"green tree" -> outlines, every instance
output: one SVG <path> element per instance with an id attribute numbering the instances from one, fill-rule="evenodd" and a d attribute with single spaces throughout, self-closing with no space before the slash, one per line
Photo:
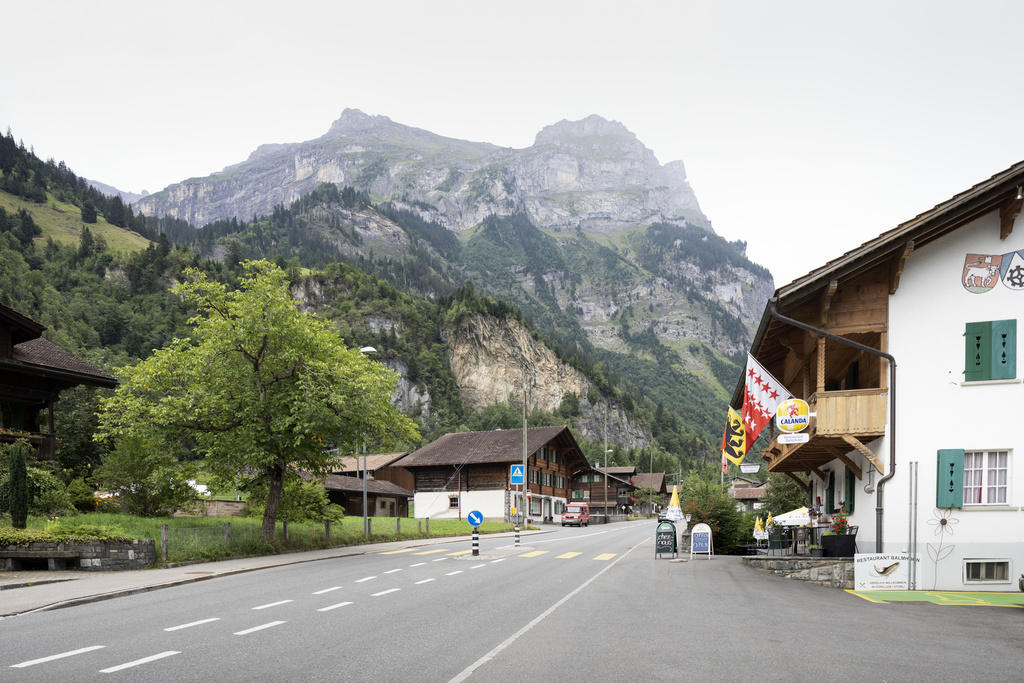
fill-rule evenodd
<path id="1" fill-rule="evenodd" d="M 22 529 L 26 528 L 28 512 L 28 492 L 27 457 L 29 447 L 26 441 L 19 440 L 8 447 L 9 471 L 8 498 L 13 527 Z"/>
<path id="2" fill-rule="evenodd" d="M 83 223 L 88 223 L 92 224 L 97 222 L 97 212 L 95 207 L 90 201 L 84 201 L 81 207 L 81 214 Z"/>
<path id="3" fill-rule="evenodd" d="M 286 476 L 289 471 L 325 475 L 333 459 L 326 449 L 332 442 L 343 452 L 352 452 L 364 439 L 383 444 L 411 443 L 418 439 L 417 427 L 391 404 L 390 396 L 397 384 L 397 375 L 358 351 L 346 348 L 341 338 L 316 317 L 300 311 L 291 295 L 285 272 L 267 261 L 245 262 L 239 288 L 233 291 L 190 268 L 173 290 L 199 311 L 190 321 L 192 339 L 177 339 L 136 365 L 120 370 L 123 380 L 112 397 L 101 401 L 98 438 L 149 434 L 166 447 L 190 442 L 205 457 L 207 469 L 223 484 L 236 483 L 241 475 L 268 486 L 261 537 L 272 541 Z"/>
<path id="4" fill-rule="evenodd" d="M 190 503 L 196 495 L 188 481 L 195 471 L 194 463 L 181 463 L 172 455 L 161 451 L 159 445 L 137 435 L 131 435 L 119 440 L 114 448 L 104 457 L 102 465 L 94 471 L 93 479 L 101 487 L 115 494 L 129 513 L 147 517 L 169 515 Z"/>
<path id="5" fill-rule="evenodd" d="M 741 535 L 743 530 L 744 516 L 737 510 L 735 502 L 729 496 L 726 487 L 692 472 L 684 479 L 681 489 L 682 508 L 691 514 L 691 528 L 699 523 L 706 523 L 712 528 L 715 552 L 727 553 L 736 545 L 742 542 Z"/>
<path id="6" fill-rule="evenodd" d="M 796 483 L 790 476 L 779 473 L 769 473 L 766 493 L 762 499 L 763 507 L 761 511 L 762 517 L 766 517 L 769 512 L 774 516 L 784 513 L 802 506 L 806 506 L 808 502 L 808 495 L 805 489 Z M 804 477 L 800 477 L 802 482 Z"/>

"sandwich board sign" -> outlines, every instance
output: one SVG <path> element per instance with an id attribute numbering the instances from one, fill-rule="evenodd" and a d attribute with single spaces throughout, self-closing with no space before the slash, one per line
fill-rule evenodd
<path id="1" fill-rule="evenodd" d="M 706 554 L 709 560 L 713 552 L 713 544 L 711 527 L 704 523 L 700 523 L 695 526 L 691 534 L 691 547 L 690 560 L 696 554 Z"/>

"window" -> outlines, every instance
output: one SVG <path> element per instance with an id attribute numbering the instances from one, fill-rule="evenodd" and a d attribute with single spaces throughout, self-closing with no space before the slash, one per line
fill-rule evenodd
<path id="1" fill-rule="evenodd" d="M 541 500 L 533 496 L 530 500 L 530 515 L 541 515 Z"/>
<path id="2" fill-rule="evenodd" d="M 449 508 L 454 509 L 459 507 L 459 501 L 458 496 L 449 496 Z"/>
<path id="3" fill-rule="evenodd" d="M 964 583 L 1009 583 L 1009 560 L 978 560 L 964 559 Z"/>
<path id="4" fill-rule="evenodd" d="M 581 489 L 576 489 L 572 491 L 572 498 L 575 500 L 580 500 L 585 499 L 589 497 L 589 492 L 585 490 Z"/>
<path id="5" fill-rule="evenodd" d="M 964 505 L 991 504 L 1007 504 L 1008 451 L 991 451 L 987 452 L 969 451 L 964 454 L 963 495 Z"/>
<path id="6" fill-rule="evenodd" d="M 545 449 L 546 448 L 542 447 L 537 451 L 537 459 L 542 461 L 546 459 L 545 456 Z"/>
<path id="7" fill-rule="evenodd" d="M 1015 359 L 1016 355 L 1016 320 L 991 321 L 967 323 L 965 331 L 965 365 L 964 378 L 966 382 L 987 380 L 1012 379 L 1016 377 Z"/>

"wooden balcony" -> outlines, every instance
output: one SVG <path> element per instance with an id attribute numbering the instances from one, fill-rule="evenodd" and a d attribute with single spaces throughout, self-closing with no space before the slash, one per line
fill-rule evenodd
<path id="1" fill-rule="evenodd" d="M 7 429 L 0 429 L 0 443 L 12 443 L 20 439 L 24 439 L 28 441 L 35 450 L 35 457 L 41 460 L 53 460 L 56 456 L 56 450 L 57 440 L 55 436 L 50 434 L 30 432 L 25 432 Z"/>
<path id="2" fill-rule="evenodd" d="M 801 472 L 815 469 L 835 459 L 840 459 L 860 477 L 860 467 L 845 454 L 855 449 L 870 462 L 878 472 L 884 473 L 884 464 L 864 445 L 884 435 L 887 423 L 888 393 L 883 388 L 818 392 L 808 400 L 812 413 L 816 413 L 805 432 L 811 437 L 806 444 L 780 444 L 777 434 L 761 457 L 767 461 L 769 470 L 779 472 Z"/>

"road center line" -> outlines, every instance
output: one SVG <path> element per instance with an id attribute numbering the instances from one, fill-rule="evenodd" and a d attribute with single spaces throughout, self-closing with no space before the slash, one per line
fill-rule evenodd
<path id="1" fill-rule="evenodd" d="M 485 562 L 484 564 L 480 564 L 470 567 L 470 569 L 475 569 L 487 566 Z"/>
<path id="2" fill-rule="evenodd" d="M 353 604 L 354 603 L 350 601 L 346 601 L 348 602 L 343 602 L 331 605 L 321 608 L 317 609 L 318 612 L 324 612 L 328 611 L 345 606 Z"/>
<path id="3" fill-rule="evenodd" d="M 371 595 L 371 597 L 377 597 L 385 595 L 391 593 L 396 592 L 400 590 L 399 588 L 394 588 L 376 593 Z"/>
<path id="4" fill-rule="evenodd" d="M 216 621 L 221 618 L 214 617 L 196 621 L 162 629 L 167 632 L 180 630 L 204 624 Z"/>
<path id="5" fill-rule="evenodd" d="M 398 568 L 396 569 L 389 570 L 384 572 L 384 574 L 391 574 L 402 571 L 402 569 Z"/>
<path id="6" fill-rule="evenodd" d="M 463 573 L 462 572 L 462 570 L 455 570 L 457 571 L 450 572 L 445 575 L 447 576 L 451 576 L 459 574 Z"/>
<path id="7" fill-rule="evenodd" d="M 23 668 L 60 659 L 85 653 L 104 648 L 106 646 L 100 645 L 95 645 L 45 657 L 27 661 L 13 665 L 9 668 Z"/>
<path id="8" fill-rule="evenodd" d="M 100 673 L 111 673 L 137 666 L 181 653 L 178 651 L 166 651 L 151 656 L 129 662 L 116 666 L 101 670 Z"/>
<path id="9" fill-rule="evenodd" d="M 417 562 L 419 563 L 415 563 L 408 566 L 413 567 L 415 567 L 422 566 L 428 563 L 424 562 Z"/>
<path id="10" fill-rule="evenodd" d="M 505 561 L 506 558 L 498 558 L 500 559 L 491 560 L 490 563 L 497 563 Z"/>
<path id="11" fill-rule="evenodd" d="M 633 550 L 642 544 L 636 544 L 615 560 L 610 563 L 586 581 L 566 595 L 507 639 L 494 648 L 449 681 L 449 683 L 459 683 L 470 677 L 477 669 L 485 664 L 511 645 L 522 636 L 549 616 L 561 606 L 585 588 L 627 556 Z"/>
<path id="12" fill-rule="evenodd" d="M 368 581 L 377 578 L 376 576 L 369 576 L 355 581 L 355 583 L 360 583 Z"/>
<path id="13" fill-rule="evenodd" d="M 340 586 L 335 586 L 328 588 L 324 589 L 311 593 L 314 595 L 319 595 L 334 591 L 343 588 Z"/>
<path id="14" fill-rule="evenodd" d="M 292 602 L 294 601 L 289 599 L 279 601 L 258 606 L 253 607 L 252 610 L 260 610 L 285 604 Z"/>
<path id="15" fill-rule="evenodd" d="M 436 580 L 433 578 L 430 578 L 415 582 L 417 586 L 418 585 L 423 584 L 431 582 Z"/>
<path id="16" fill-rule="evenodd" d="M 274 621 L 241 631 L 233 633 L 239 636 L 248 634 L 287 623 L 286 621 Z"/>
<path id="17" fill-rule="evenodd" d="M 438 558 L 431 561 L 435 562 L 438 562 L 447 560 L 449 558 L 443 557 L 442 558 Z"/>

